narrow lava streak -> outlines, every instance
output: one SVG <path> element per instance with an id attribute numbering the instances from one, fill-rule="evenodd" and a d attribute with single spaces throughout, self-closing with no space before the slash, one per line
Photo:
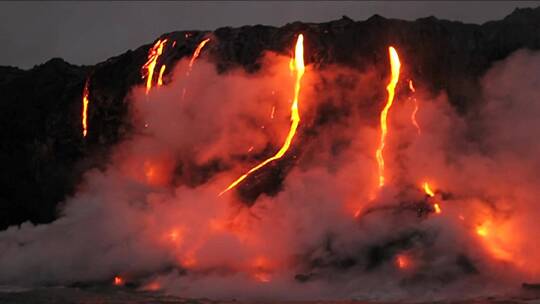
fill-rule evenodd
<path id="1" fill-rule="evenodd" d="M 303 35 L 299 34 L 296 44 L 295 49 L 294 64 L 290 66 L 296 71 L 296 77 L 294 94 L 294 98 L 291 107 L 291 124 L 289 132 L 284 143 L 278 152 L 273 156 L 267 159 L 251 169 L 232 183 L 218 195 L 220 196 L 234 187 L 244 180 L 248 175 L 263 167 L 269 163 L 282 157 L 286 152 L 288 150 L 300 121 L 299 110 L 298 112 L 299 96 L 301 85 L 301 81 L 305 71 L 303 52 Z"/>
<path id="2" fill-rule="evenodd" d="M 423 189 L 427 196 L 428 195 L 430 197 L 434 197 L 435 195 L 434 191 L 431 188 L 428 182 L 424 182 L 423 185 Z M 439 214 L 442 213 L 442 210 L 439 204 L 440 203 L 433 203 L 433 206 L 435 213 Z"/>
<path id="3" fill-rule="evenodd" d="M 430 186 L 428 182 L 424 182 L 423 185 L 424 192 L 429 196 L 432 197 L 435 195 Z"/>
<path id="4" fill-rule="evenodd" d="M 155 66 L 156 68 L 157 61 L 163 52 L 164 47 L 168 39 L 158 40 L 150 50 L 148 55 L 148 59 L 146 63 L 142 66 L 142 70 L 143 78 L 147 77 L 146 78 L 146 94 L 148 94 L 152 86 L 152 82 Z"/>
<path id="5" fill-rule="evenodd" d="M 89 100 L 89 79 L 87 79 L 83 90 L 83 97 L 82 101 L 83 105 L 82 112 L 82 119 L 83 137 L 86 137 L 88 132 L 87 119 L 87 115 Z"/>
<path id="6" fill-rule="evenodd" d="M 411 121 L 412 123 L 416 128 L 419 135 L 421 134 L 421 129 L 417 121 L 416 116 L 419 109 L 419 107 L 417 99 L 414 96 L 413 100 L 414 104 L 414 108 L 412 113 L 411 116 Z M 413 84 L 412 80 L 409 80 L 409 88 L 411 91 L 411 92 L 415 93 L 415 88 Z"/>
<path id="7" fill-rule="evenodd" d="M 163 84 L 163 75 L 165 71 L 166 67 L 166 65 L 162 65 L 160 69 L 159 76 L 158 75 L 158 80 L 157 84 L 158 86 L 162 86 Z"/>
<path id="8" fill-rule="evenodd" d="M 272 108 L 270 116 L 271 119 L 274 119 L 275 111 L 275 106 L 272 106 Z"/>
<path id="9" fill-rule="evenodd" d="M 201 52 L 204 47 L 210 40 L 210 38 L 207 38 L 202 41 L 199 44 L 192 55 L 189 65 L 188 76 L 191 71 L 193 67 L 194 63 L 198 57 L 199 57 Z"/>
<path id="10" fill-rule="evenodd" d="M 389 52 L 391 67 L 391 79 L 387 86 L 388 98 L 385 106 L 382 111 L 380 116 L 381 134 L 379 147 L 376 151 L 376 157 L 378 164 L 379 186 L 380 187 L 384 186 L 385 182 L 384 169 L 384 162 L 383 151 L 385 146 L 387 133 L 388 133 L 387 120 L 388 113 L 393 103 L 394 98 L 395 94 L 395 89 L 399 79 L 400 67 L 401 66 L 398 54 L 394 47 L 390 46 L 389 48 Z"/>

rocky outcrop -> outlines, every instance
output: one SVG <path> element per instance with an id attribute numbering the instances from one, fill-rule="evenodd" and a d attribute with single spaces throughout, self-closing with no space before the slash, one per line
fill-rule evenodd
<path id="1" fill-rule="evenodd" d="M 93 66 L 75 66 L 56 58 L 29 70 L 23 70 L 12 67 L 0 67 L 0 133 L 1 137 L 0 158 L 3 168 L 0 178 L 0 229 L 29 220 L 35 223 L 50 222 L 57 216 L 58 204 L 74 191 L 84 171 L 91 167 L 103 165 L 111 147 L 129 133 L 129 103 L 126 97 L 131 87 L 141 83 L 140 69 L 152 44 L 148 44 Z M 479 25 L 441 20 L 431 17 L 410 21 L 387 19 L 376 15 L 364 21 L 356 22 L 346 17 L 339 20 L 319 24 L 296 22 L 280 27 L 261 26 L 227 27 L 210 32 L 171 32 L 160 37 L 176 41 L 175 47 L 168 47 L 159 61 L 170 67 L 182 57 L 190 55 L 200 40 L 210 34 L 216 39 L 206 50 L 219 72 L 225 72 L 232 67 L 243 66 L 248 72 L 258 71 L 262 52 L 268 50 L 288 54 L 298 31 L 305 34 L 306 63 L 321 69 L 330 64 L 340 64 L 359 69 L 386 64 L 386 47 L 391 44 L 399 48 L 400 55 L 407 64 L 406 74 L 429 86 L 434 91 L 445 90 L 459 111 L 470 110 L 481 93 L 478 85 L 481 75 L 496 61 L 521 48 L 540 49 L 540 8 L 532 9 L 518 9 L 502 20 Z M 92 128 L 85 140 L 82 136 L 80 120 L 82 91 L 88 77 L 90 88 L 89 124 Z M 269 179 L 279 179 L 287 171 L 285 167 Z M 244 189 L 239 189 L 252 199 L 257 196 Z"/>

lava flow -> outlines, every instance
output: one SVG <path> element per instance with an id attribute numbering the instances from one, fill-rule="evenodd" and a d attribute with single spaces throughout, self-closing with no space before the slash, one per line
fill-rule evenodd
<path id="1" fill-rule="evenodd" d="M 424 192 L 430 197 L 434 197 L 435 195 L 428 182 L 424 182 L 423 185 Z M 438 203 L 434 203 L 433 206 L 435 213 L 440 214 L 442 211 L 439 204 Z"/>
<path id="2" fill-rule="evenodd" d="M 88 98 L 89 92 L 89 80 L 87 79 L 84 86 L 82 104 L 83 102 L 83 107 L 81 117 L 82 119 L 83 137 L 86 137 L 88 133 L 87 116 L 88 107 L 89 101 L 89 96 Z"/>
<path id="3" fill-rule="evenodd" d="M 431 197 L 435 196 L 435 195 L 430 186 L 428 182 L 424 182 L 423 184 L 423 188 L 426 194 Z"/>
<path id="4" fill-rule="evenodd" d="M 301 87 L 301 81 L 305 71 L 303 52 L 303 36 L 301 33 L 298 37 L 295 48 L 294 64 L 289 66 L 296 72 L 296 77 L 294 93 L 294 98 L 291 107 L 291 124 L 289 132 L 284 143 L 279 151 L 273 156 L 267 159 L 251 169 L 232 183 L 218 195 L 220 196 L 234 187 L 244 180 L 248 175 L 263 167 L 269 163 L 282 157 L 286 152 L 288 150 L 300 121 L 300 118 L 298 110 L 299 99 L 299 95 Z"/>
<path id="5" fill-rule="evenodd" d="M 399 79 L 400 70 L 400 66 L 401 66 L 398 54 L 394 47 L 390 46 L 389 51 L 391 67 L 391 80 L 387 86 L 387 90 L 388 94 L 387 102 L 380 115 L 381 134 L 379 147 L 376 152 L 376 157 L 378 164 L 379 186 L 380 187 L 384 186 L 385 182 L 384 169 L 384 161 L 383 152 L 385 145 L 387 133 L 388 133 L 387 120 L 388 113 L 393 103 L 395 93 L 395 89 Z"/>
<path id="6" fill-rule="evenodd" d="M 162 65 L 159 72 L 157 84 L 158 86 L 162 86 L 163 84 L 163 75 L 165 71 L 166 67 L 166 65 Z"/>
<path id="7" fill-rule="evenodd" d="M 160 38 L 154 45 L 150 50 L 148 56 L 147 62 L 143 66 L 142 68 L 143 80 L 146 76 L 146 94 L 148 94 L 152 86 L 152 82 L 155 66 L 156 68 L 157 61 L 162 54 L 165 45 L 168 39 L 161 40 Z"/>
<path id="8" fill-rule="evenodd" d="M 413 97 L 414 107 L 414 108 L 411 115 L 411 121 L 417 130 L 417 132 L 420 136 L 421 132 L 421 129 L 417 121 L 416 116 L 419 109 L 418 101 L 417 101 L 416 97 Z M 416 92 L 412 80 L 409 80 L 409 88 L 412 93 L 414 93 Z"/>
<path id="9" fill-rule="evenodd" d="M 187 74 L 188 76 L 192 69 L 194 64 L 196 60 L 200 55 L 201 52 L 204 47 L 210 40 L 210 38 L 205 38 L 207 39 L 202 40 L 197 47 L 192 55 L 192 56 L 189 63 L 189 68 Z"/>

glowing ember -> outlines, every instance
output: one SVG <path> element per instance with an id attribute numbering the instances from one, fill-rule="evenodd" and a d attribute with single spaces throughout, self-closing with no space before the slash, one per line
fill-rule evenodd
<path id="1" fill-rule="evenodd" d="M 405 269 L 409 268 L 410 264 L 410 260 L 409 259 L 406 255 L 402 254 L 396 256 L 396 260 L 395 260 L 397 267 L 401 269 Z"/>
<path id="2" fill-rule="evenodd" d="M 124 285 L 124 280 L 123 278 L 119 276 L 115 276 L 113 280 L 113 284 L 116 286 L 120 286 Z"/>
<path id="3" fill-rule="evenodd" d="M 388 113 L 392 105 L 395 93 L 395 88 L 397 84 L 399 79 L 400 67 L 401 66 L 397 52 L 391 45 L 389 51 L 391 67 L 391 80 L 387 86 L 387 90 L 388 94 L 387 102 L 381 113 L 380 118 L 381 132 L 380 143 L 378 148 L 376 152 L 376 156 L 378 164 L 379 182 L 379 187 L 383 187 L 385 183 L 384 168 L 384 161 L 383 152 L 385 145 L 387 133 L 388 133 L 387 120 Z"/>
<path id="4" fill-rule="evenodd" d="M 83 137 L 86 137 L 88 132 L 87 119 L 87 115 L 89 100 L 88 96 L 89 94 L 89 80 L 87 80 L 84 87 L 83 93 L 83 97 L 82 101 L 83 103 L 82 116 Z"/>
<path id="5" fill-rule="evenodd" d="M 411 120 L 412 124 L 416 127 L 418 135 L 419 134 L 421 134 L 421 130 L 416 118 L 417 113 L 419 109 L 419 107 L 418 102 L 416 98 L 413 98 L 414 103 L 414 107 L 413 111 L 411 115 Z M 409 80 L 409 88 L 414 94 L 415 90 L 412 80 Z"/>
<path id="6" fill-rule="evenodd" d="M 157 83 L 158 86 L 162 86 L 163 84 L 163 75 L 165 71 L 166 67 L 166 65 L 162 65 L 160 69 L 160 70 Z"/>
<path id="7" fill-rule="evenodd" d="M 271 162 L 280 158 L 285 154 L 289 147 L 295 134 L 300 121 L 300 118 L 298 110 L 299 99 L 299 95 L 301 87 L 301 80 L 304 74 L 305 70 L 303 54 L 303 36 L 301 33 L 298 37 L 295 49 L 295 55 L 293 60 L 294 64 L 293 68 L 296 72 L 296 78 L 293 102 L 291 108 L 291 124 L 289 132 L 285 141 L 280 150 L 273 156 L 267 159 L 258 165 L 249 170 L 248 172 L 240 177 L 232 183 L 224 190 L 218 195 L 221 195 L 233 188 L 246 178 L 250 174 L 256 171 Z"/>
<path id="8" fill-rule="evenodd" d="M 431 197 L 435 196 L 435 195 L 430 186 L 428 182 L 424 182 L 423 184 L 423 188 L 426 194 Z"/>
<path id="9" fill-rule="evenodd" d="M 200 56 L 200 53 L 203 48 L 210 40 L 210 38 L 207 38 L 205 39 L 199 43 L 199 44 L 192 55 L 191 59 L 189 63 L 189 71 L 191 71 L 194 63 L 196 59 Z"/>
<path id="10" fill-rule="evenodd" d="M 142 68 L 143 80 L 146 76 L 146 94 L 148 94 L 152 86 L 152 82 L 154 70 L 158 59 L 161 55 L 163 53 L 163 49 L 168 39 L 158 40 L 150 50 L 148 56 L 147 62 L 143 66 Z"/>
<path id="11" fill-rule="evenodd" d="M 434 207 L 435 213 L 440 214 L 442 211 L 439 204 L 437 203 L 436 203 L 432 206 Z"/>

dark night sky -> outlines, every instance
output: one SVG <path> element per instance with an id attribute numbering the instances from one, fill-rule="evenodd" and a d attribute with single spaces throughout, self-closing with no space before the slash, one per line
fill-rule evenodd
<path id="1" fill-rule="evenodd" d="M 93 64 L 150 42 L 162 33 L 178 30 L 190 30 L 197 29 L 212 30 L 219 27 L 260 24 L 280 26 L 292 21 L 322 22 L 340 18 L 343 14 L 355 20 L 364 20 L 375 14 L 390 18 L 410 20 L 433 15 L 441 19 L 457 20 L 469 23 L 482 23 L 486 21 L 501 19 L 518 7 L 533 7 L 540 6 L 540 1 L 440 1 L 434 2 L 426 1 L 396 2 L 376 1 L 357 1 L 339 2 L 335 1 L 299 2 L 244 1 L 152 2 L 135 1 L 131 2 L 107 2 L 0 2 L 0 65 L 10 65 L 28 68 L 54 57 L 61 57 L 74 64 Z"/>

